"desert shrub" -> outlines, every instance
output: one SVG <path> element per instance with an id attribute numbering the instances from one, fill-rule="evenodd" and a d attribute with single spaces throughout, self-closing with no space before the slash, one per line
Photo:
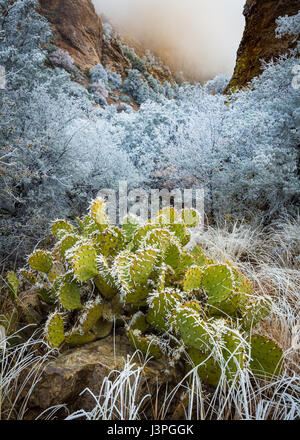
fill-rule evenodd
<path id="1" fill-rule="evenodd" d="M 215 78 L 211 80 L 206 82 L 204 86 L 205 90 L 206 90 L 210 93 L 215 94 L 220 94 L 224 92 L 229 82 L 230 78 L 224 74 L 220 74 L 215 77 Z"/>
<path id="2" fill-rule="evenodd" d="M 143 80 L 143 77 L 138 70 L 127 70 L 127 77 L 123 84 L 123 90 L 127 93 L 140 105 L 145 102 L 149 99 L 149 88 L 147 82 Z"/>
<path id="3" fill-rule="evenodd" d="M 230 217 L 237 219 L 264 216 L 266 222 L 286 210 L 294 215 L 299 202 L 298 149 L 299 126 L 298 93 L 292 86 L 295 55 L 281 58 L 266 65 L 261 76 L 253 80 L 249 89 L 225 97 L 220 94 L 213 96 L 200 85 L 162 85 L 147 73 L 147 78 L 137 70 L 130 70 L 122 88 L 120 78 L 99 64 L 91 73 L 91 83 L 99 84 L 88 92 L 81 86 L 71 81 L 70 75 L 62 68 L 47 69 L 45 62 L 54 49 L 49 44 L 51 35 L 50 24 L 36 12 L 37 2 L 30 0 L 11 2 L 4 0 L 0 3 L 1 15 L 0 64 L 6 68 L 7 89 L 1 91 L 0 100 L 1 171 L 0 175 L 1 239 L 2 258 L 19 251 L 23 254 L 44 235 L 50 215 L 53 219 L 60 214 L 72 218 L 82 211 L 85 201 L 102 188 L 115 188 L 120 180 L 127 180 L 129 186 L 141 186 L 145 188 L 206 188 L 206 212 L 213 221 Z M 119 113 L 117 105 L 107 106 L 103 109 L 94 105 L 95 93 L 99 103 L 105 104 L 107 93 L 114 87 L 123 90 L 141 106 L 139 111 L 131 111 L 128 105 Z M 143 62 L 159 63 L 148 55 Z M 285 18 L 282 23 L 289 23 L 295 20 Z M 288 24 L 289 32 L 295 28 Z M 121 97 L 129 103 L 129 98 Z"/>
<path id="4" fill-rule="evenodd" d="M 49 59 L 54 66 L 62 68 L 70 72 L 74 71 L 78 71 L 79 69 L 75 66 L 73 58 L 69 55 L 69 53 L 59 48 L 50 53 L 49 58 Z"/>

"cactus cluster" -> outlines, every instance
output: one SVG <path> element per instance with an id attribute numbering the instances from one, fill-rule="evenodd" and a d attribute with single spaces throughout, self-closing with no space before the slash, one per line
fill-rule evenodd
<path id="1" fill-rule="evenodd" d="M 227 263 L 214 262 L 197 246 L 191 251 L 184 250 L 191 238 L 190 227 L 197 226 L 198 216 L 197 211 L 186 209 L 179 213 L 174 208 L 165 208 L 143 225 L 133 216 L 126 217 L 121 228 L 109 224 L 103 199 L 96 199 L 91 203 L 88 215 L 77 220 L 77 227 L 64 220 L 57 220 L 52 225 L 52 233 L 57 241 L 52 251 L 36 250 L 28 257 L 28 266 L 20 271 L 20 275 L 35 288 L 40 300 L 47 303 L 52 310 L 45 325 L 45 335 L 51 347 L 80 345 L 107 336 L 111 331 L 113 324 L 123 325 L 130 342 L 144 353 L 156 357 L 166 356 L 172 362 L 185 354 L 191 365 L 199 366 L 198 373 L 205 382 L 216 386 L 223 373 L 229 381 L 238 369 L 251 368 L 257 375 L 270 375 L 281 370 L 282 350 L 272 341 L 260 336 L 251 335 L 252 327 L 270 313 L 271 301 L 268 297 L 259 298 L 253 295 L 251 283 L 239 270 Z M 13 293 L 17 287 L 16 278 L 10 274 L 9 281 Z M 246 356 L 251 351 L 251 358 Z"/>

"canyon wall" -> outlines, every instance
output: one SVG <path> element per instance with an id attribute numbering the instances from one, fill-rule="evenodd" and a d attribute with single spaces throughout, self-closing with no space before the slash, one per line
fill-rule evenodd
<path id="1" fill-rule="evenodd" d="M 291 15 L 295 15 L 300 8 L 299 0 L 247 0 L 243 11 L 246 21 L 245 30 L 237 54 L 237 59 L 234 73 L 227 90 L 237 87 L 239 88 L 245 86 L 255 77 L 261 73 L 261 59 L 268 61 L 282 54 L 287 53 L 290 48 L 294 47 L 294 37 L 290 36 L 285 36 L 281 39 L 275 38 L 276 20 L 279 16 Z"/>

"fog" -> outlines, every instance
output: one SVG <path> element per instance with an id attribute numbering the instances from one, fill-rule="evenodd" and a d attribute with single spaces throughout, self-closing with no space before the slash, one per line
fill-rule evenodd
<path id="1" fill-rule="evenodd" d="M 150 49 L 161 56 L 175 70 L 181 70 L 191 78 L 201 80 L 213 77 L 219 73 L 232 74 L 235 62 L 236 53 L 244 28 L 244 18 L 242 13 L 245 0 L 92 0 L 98 13 L 106 15 L 114 26 L 123 34 L 130 35 L 146 48 Z"/>

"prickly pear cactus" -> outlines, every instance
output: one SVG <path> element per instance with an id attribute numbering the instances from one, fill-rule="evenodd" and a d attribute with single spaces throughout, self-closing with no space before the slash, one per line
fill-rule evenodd
<path id="1" fill-rule="evenodd" d="M 216 387 L 218 386 L 221 376 L 222 372 L 220 367 L 217 362 L 211 354 L 207 354 L 200 351 L 191 347 L 187 349 L 187 355 L 188 359 L 187 366 L 187 370 L 192 368 L 197 367 L 197 372 L 200 378 L 207 384 Z"/>
<path id="2" fill-rule="evenodd" d="M 136 330 L 128 330 L 128 336 L 129 340 L 136 349 L 141 351 L 144 354 L 150 357 L 153 357 L 158 359 L 162 357 L 162 353 L 160 341 L 156 338 L 152 336 L 143 336 L 140 330 L 134 329 Z"/>
<path id="3" fill-rule="evenodd" d="M 97 256 L 97 253 L 93 244 L 91 241 L 85 241 L 81 242 L 73 252 L 69 251 L 70 257 L 72 259 L 74 275 L 78 281 L 83 282 L 88 280 L 98 275 L 97 264 L 96 260 Z"/>
<path id="4" fill-rule="evenodd" d="M 80 327 L 82 332 L 85 333 L 89 332 L 96 324 L 98 320 L 102 317 L 103 309 L 101 302 L 101 300 L 97 300 L 95 301 L 91 301 L 86 304 L 83 312 L 80 318 Z"/>
<path id="5" fill-rule="evenodd" d="M 111 332 L 113 325 L 123 326 L 132 346 L 147 355 L 159 358 L 164 355 L 171 365 L 182 356 L 191 367 L 195 366 L 201 379 L 210 385 L 217 386 L 221 378 L 231 384 L 240 371 L 250 366 L 255 374 L 270 376 L 279 370 L 282 351 L 274 342 L 258 336 L 251 337 L 251 328 L 271 312 L 271 300 L 267 297 L 259 298 L 254 296 L 251 282 L 237 269 L 230 264 L 212 261 L 198 245 L 191 251 L 186 251 L 185 246 L 190 240 L 190 228 L 195 228 L 201 219 L 195 210 L 185 209 L 178 213 L 174 208 L 164 208 L 153 218 L 142 225 L 135 216 L 126 216 L 121 228 L 109 224 L 104 201 L 99 198 L 91 202 L 88 215 L 77 219 L 77 226 L 63 220 L 56 220 L 52 225 L 51 231 L 57 242 L 52 251 L 36 250 L 29 256 L 28 266 L 19 271 L 23 281 L 30 283 L 30 288 L 35 290 L 38 297 L 51 311 L 45 325 L 45 337 L 52 348 L 82 345 L 107 336 Z M 8 276 L 8 283 L 13 293 L 17 295 L 18 278 L 10 272 Z"/>
<path id="6" fill-rule="evenodd" d="M 160 332 L 164 332 L 168 330 L 169 326 L 168 319 L 172 312 L 180 303 L 181 299 L 181 295 L 179 290 L 169 288 L 161 292 L 156 292 L 152 293 L 148 300 L 149 310 L 147 316 L 147 320 L 151 326 Z"/>
<path id="7" fill-rule="evenodd" d="M 60 286 L 57 293 L 59 302 L 63 308 L 70 311 L 80 309 L 82 308 L 82 306 L 80 294 L 80 289 L 79 285 L 75 282 L 71 282 L 63 282 Z"/>
<path id="8" fill-rule="evenodd" d="M 43 250 L 36 250 L 29 256 L 28 260 L 29 266 L 30 266 L 32 270 L 34 270 L 48 274 L 52 268 L 53 260 L 52 254 L 50 252 Z"/>
<path id="9" fill-rule="evenodd" d="M 272 300 L 268 295 L 263 297 L 251 297 L 247 300 L 242 309 L 242 315 L 241 326 L 246 330 L 248 330 L 255 326 L 255 325 L 270 314 L 272 309 Z"/>
<path id="10" fill-rule="evenodd" d="M 251 358 L 250 367 L 254 374 L 260 377 L 266 378 L 270 378 L 274 375 L 278 375 L 282 369 L 283 355 L 282 351 L 274 341 L 265 337 L 257 335 L 251 336 Z"/>
<path id="11" fill-rule="evenodd" d="M 72 225 L 68 222 L 67 221 L 58 219 L 54 222 L 53 223 L 51 229 L 52 234 L 56 237 L 59 238 L 63 237 L 63 236 L 68 234 L 72 234 L 75 230 L 74 226 Z"/>
<path id="12" fill-rule="evenodd" d="M 46 338 L 49 344 L 52 348 L 58 348 L 63 342 L 65 338 L 64 329 L 64 323 L 62 315 L 56 312 L 55 313 L 50 315 L 45 325 L 45 332 Z"/>
<path id="13" fill-rule="evenodd" d="M 19 280 L 15 272 L 11 271 L 7 273 L 7 281 L 8 283 L 9 293 L 12 299 L 14 300 L 18 298 Z"/>
<path id="14" fill-rule="evenodd" d="M 109 222 L 106 213 L 105 201 L 100 198 L 98 198 L 93 201 L 92 202 L 90 208 L 90 214 L 94 221 L 100 226 L 100 231 L 101 229 L 106 227 Z"/>
<path id="15" fill-rule="evenodd" d="M 202 283 L 203 272 L 201 268 L 196 266 L 192 266 L 187 272 L 183 280 L 183 290 L 186 292 L 192 291 L 201 287 Z"/>

